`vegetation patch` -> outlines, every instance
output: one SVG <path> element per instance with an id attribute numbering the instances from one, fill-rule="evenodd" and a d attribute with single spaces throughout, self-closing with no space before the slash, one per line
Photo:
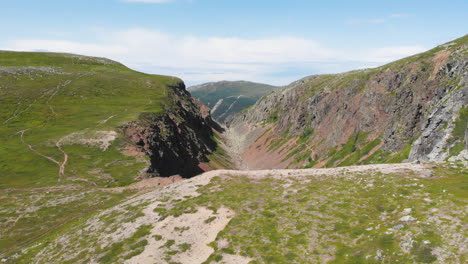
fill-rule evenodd
<path id="1" fill-rule="evenodd" d="M 455 126 L 452 133 L 452 137 L 448 141 L 453 144 L 449 151 L 451 156 L 455 156 L 459 154 L 464 148 L 464 139 L 466 130 L 468 126 L 468 107 L 467 107 L 460 109 L 458 118 L 455 122 Z"/>

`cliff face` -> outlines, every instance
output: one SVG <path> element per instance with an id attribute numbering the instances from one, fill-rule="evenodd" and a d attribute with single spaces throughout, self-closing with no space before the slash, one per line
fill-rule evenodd
<path id="1" fill-rule="evenodd" d="M 184 84 L 181 82 L 175 86 L 171 86 L 172 100 L 171 106 L 162 114 L 156 115 L 148 114 L 144 113 L 139 116 L 140 121 L 133 121 L 122 127 L 123 133 L 147 155 L 150 157 L 151 164 L 148 170 L 148 173 L 155 176 L 169 176 L 178 174 L 184 177 L 192 177 L 204 171 L 199 166 L 200 163 L 208 161 L 207 155 L 216 149 L 216 144 L 213 140 L 213 129 L 220 130 L 220 127 L 212 120 L 208 109 L 196 99 L 192 98 L 185 88 Z"/>
<path id="2" fill-rule="evenodd" d="M 466 108 L 468 104 L 468 59 L 467 50 L 468 36 L 459 39 L 423 53 L 377 68 L 332 75 L 321 75 L 308 77 L 293 83 L 285 88 L 263 98 L 247 111 L 238 115 L 230 124 L 230 128 L 240 133 L 247 133 L 244 156 L 253 168 L 260 167 L 252 160 L 256 157 L 266 155 L 268 160 L 275 160 L 276 167 L 331 166 L 384 162 L 400 162 L 408 158 L 412 161 L 440 161 L 456 156 L 461 160 L 466 154 Z"/>
<path id="3" fill-rule="evenodd" d="M 190 96 L 181 80 L 175 77 L 146 74 L 134 71 L 117 62 L 104 59 L 69 54 L 25 52 L 0 52 L 0 146 L 0 174 L 2 178 L 0 188 L 13 188 L 36 186 L 44 187 L 59 183 L 66 184 L 81 182 L 102 187 L 124 186 L 144 177 L 159 175 L 166 176 L 177 174 L 187 177 L 201 173 L 198 163 L 207 159 L 205 155 L 216 148 L 211 129 L 216 126 L 209 116 L 209 111 Z"/>

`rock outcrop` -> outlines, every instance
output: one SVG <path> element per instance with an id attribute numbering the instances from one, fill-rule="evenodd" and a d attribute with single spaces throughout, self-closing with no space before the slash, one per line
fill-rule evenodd
<path id="1" fill-rule="evenodd" d="M 406 159 L 413 161 L 441 161 L 460 154 L 460 144 L 466 144 L 465 137 L 454 136 L 453 131 L 458 120 L 463 118 L 463 110 L 468 106 L 468 58 L 467 54 L 468 36 L 461 38 L 423 53 L 376 68 L 331 75 L 319 75 L 308 77 L 293 83 L 281 90 L 264 97 L 247 111 L 237 115 L 229 125 L 231 129 L 247 135 L 247 146 L 243 156 L 247 158 L 265 155 L 282 162 L 281 167 L 291 167 L 314 166 L 318 167 L 387 162 L 400 162 Z M 251 168 L 264 168 L 255 165 Z"/>
<path id="2" fill-rule="evenodd" d="M 220 126 L 212 120 L 208 109 L 196 99 L 192 98 L 185 88 L 184 82 L 180 82 L 177 86 L 171 86 L 173 94 L 171 107 L 165 110 L 163 114 L 154 114 L 144 113 L 140 115 L 139 121 L 134 121 L 127 124 L 121 128 L 123 133 L 146 154 L 150 157 L 151 164 L 148 170 L 149 174 L 155 176 L 163 176 L 180 175 L 184 177 L 190 177 L 201 173 L 204 171 L 199 167 L 200 163 L 208 161 L 207 155 L 216 148 L 216 143 L 212 140 L 213 130 L 221 130 Z"/>

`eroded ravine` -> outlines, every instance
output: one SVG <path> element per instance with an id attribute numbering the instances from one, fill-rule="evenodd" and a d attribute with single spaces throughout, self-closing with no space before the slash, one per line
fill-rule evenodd
<path id="1" fill-rule="evenodd" d="M 243 154 L 247 146 L 246 138 L 246 134 L 243 134 L 234 128 L 230 127 L 224 127 L 224 131 L 222 135 L 222 147 L 226 152 L 231 159 L 232 164 L 234 165 L 236 170 L 248 170 L 249 168 L 247 164 L 243 158 Z"/>

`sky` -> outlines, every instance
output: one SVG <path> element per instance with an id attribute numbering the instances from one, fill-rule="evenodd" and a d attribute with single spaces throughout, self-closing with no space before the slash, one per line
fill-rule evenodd
<path id="1" fill-rule="evenodd" d="M 308 75 L 340 72 L 382 65 L 391 61 L 421 52 L 462 36 L 468 33 L 468 0 L 435 1 L 431 0 L 395 0 L 389 1 L 367 0 L 44 0 L 0 0 L 1 15 L 0 20 L 0 50 L 65 52 L 109 58 L 123 63 L 129 67 L 142 72 L 175 76 L 182 78 L 189 86 L 206 82 L 226 80 L 245 80 L 278 85 L 284 85 Z"/>

